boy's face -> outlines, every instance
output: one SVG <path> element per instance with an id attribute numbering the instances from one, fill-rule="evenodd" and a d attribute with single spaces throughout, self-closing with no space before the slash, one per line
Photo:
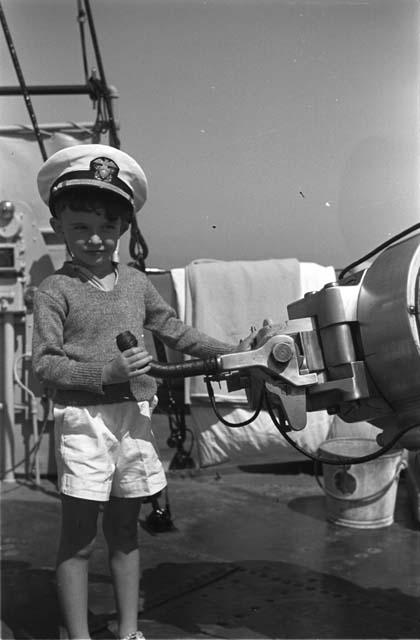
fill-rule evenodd
<path id="1" fill-rule="evenodd" d="M 121 218 L 111 220 L 106 217 L 105 210 L 98 208 L 94 211 L 74 211 L 67 206 L 61 212 L 58 218 L 52 218 L 51 224 L 56 232 L 63 236 L 70 252 L 77 260 L 96 274 L 100 274 L 110 267 L 112 262 L 112 256 L 116 248 L 120 235 L 126 230 L 122 228 Z"/>

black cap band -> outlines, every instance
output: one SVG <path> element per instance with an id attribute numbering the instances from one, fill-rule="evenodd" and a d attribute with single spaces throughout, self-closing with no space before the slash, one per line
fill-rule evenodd
<path id="1" fill-rule="evenodd" d="M 132 205 L 134 204 L 133 192 L 127 184 L 118 178 L 114 177 L 112 181 L 107 181 L 99 180 L 93 176 L 91 171 L 77 171 L 67 173 L 59 177 L 53 185 L 50 194 L 50 203 L 59 192 L 64 188 L 85 187 L 90 187 L 109 190 L 121 196 Z"/>

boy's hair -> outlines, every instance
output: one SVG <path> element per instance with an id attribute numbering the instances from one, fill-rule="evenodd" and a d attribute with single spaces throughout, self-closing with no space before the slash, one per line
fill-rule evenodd
<path id="1" fill-rule="evenodd" d="M 104 209 L 107 219 L 112 220 L 120 218 L 129 224 L 132 219 L 133 210 L 131 205 L 118 195 L 108 191 L 102 192 L 98 189 L 94 189 L 87 187 L 73 187 L 70 189 L 65 189 L 56 196 L 52 202 L 50 202 L 50 207 L 54 217 L 59 217 L 65 208 L 67 207 L 73 211 L 80 211 L 95 212 L 99 208 Z"/>

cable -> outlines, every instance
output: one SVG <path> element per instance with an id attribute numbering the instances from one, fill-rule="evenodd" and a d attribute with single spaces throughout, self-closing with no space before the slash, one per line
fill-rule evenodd
<path id="1" fill-rule="evenodd" d="M 373 453 L 359 458 L 341 456 L 335 460 L 321 456 L 316 456 L 298 445 L 287 433 L 287 428 L 286 421 L 276 417 L 274 411 L 271 401 L 269 399 L 266 389 L 264 394 L 268 412 L 274 424 L 288 443 L 292 445 L 295 449 L 309 458 L 316 462 L 339 466 L 357 464 L 368 462 L 377 458 L 393 448 L 401 437 L 414 428 L 419 428 L 418 424 L 407 427 L 403 429 L 388 443 Z"/>
<path id="2" fill-rule="evenodd" d="M 241 427 L 245 426 L 253 422 L 258 416 L 262 408 L 264 397 L 263 392 L 261 393 L 255 413 L 248 419 L 242 422 L 232 423 L 224 419 L 218 412 L 215 400 L 213 389 L 210 380 L 206 375 L 205 380 L 210 401 L 214 412 L 219 421 L 225 425 L 232 428 Z"/>
<path id="3" fill-rule="evenodd" d="M 374 249 L 367 254 L 345 267 L 340 273 L 338 277 L 339 281 L 343 278 L 345 274 L 352 270 L 355 267 L 369 259 L 398 240 L 408 235 L 416 230 L 420 229 L 420 223 L 417 223 L 403 231 L 397 234 Z"/>

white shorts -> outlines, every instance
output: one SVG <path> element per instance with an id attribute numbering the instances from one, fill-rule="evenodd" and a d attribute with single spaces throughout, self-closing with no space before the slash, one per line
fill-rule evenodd
<path id="1" fill-rule="evenodd" d="M 123 498 L 145 497 L 158 493 L 166 486 L 165 473 L 158 452 L 151 426 L 151 415 L 156 405 L 145 401 L 83 406 L 68 406 L 56 405 L 54 409 L 56 458 L 59 490 L 64 494 L 75 497 L 103 502 L 108 501 L 110 495 Z"/>

